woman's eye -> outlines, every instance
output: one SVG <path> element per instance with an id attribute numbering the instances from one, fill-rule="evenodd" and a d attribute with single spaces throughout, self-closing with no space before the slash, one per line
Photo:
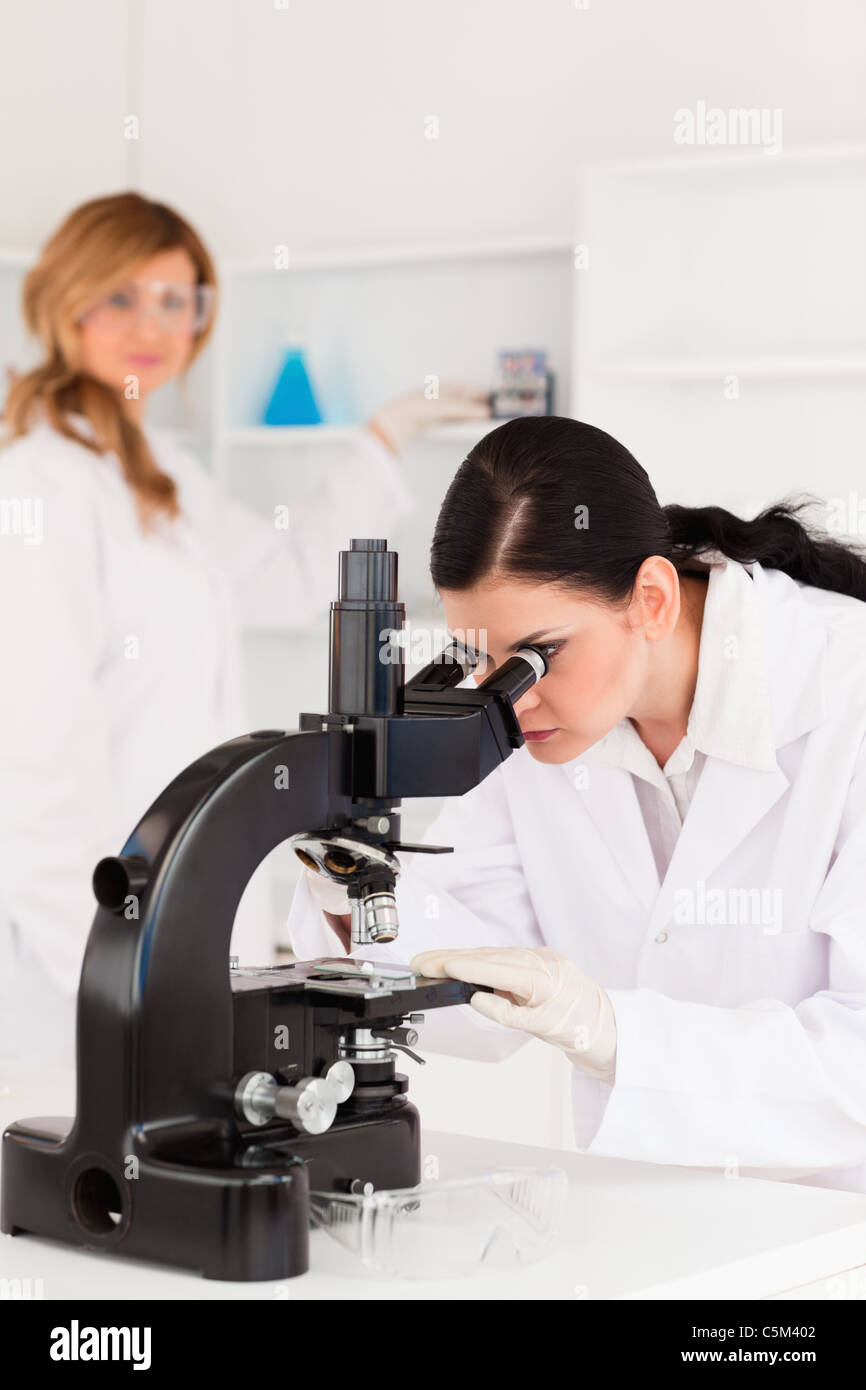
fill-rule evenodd
<path id="1" fill-rule="evenodd" d="M 565 642 L 562 641 L 540 644 L 538 645 L 549 661 L 561 649 Z"/>

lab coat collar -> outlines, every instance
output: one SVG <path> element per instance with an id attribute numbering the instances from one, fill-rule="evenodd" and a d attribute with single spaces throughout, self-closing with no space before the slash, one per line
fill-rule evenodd
<path id="1" fill-rule="evenodd" d="M 79 434 L 92 441 L 97 438 L 96 431 L 88 416 L 78 411 L 67 411 L 66 416 L 67 420 Z M 163 433 L 145 422 L 142 427 L 142 431 L 151 445 L 161 444 L 164 438 Z M 40 423 L 50 424 L 43 412 L 40 418 Z"/>
<path id="2" fill-rule="evenodd" d="M 79 433 L 90 439 L 95 439 L 96 435 L 95 429 L 88 417 L 82 413 L 78 412 L 68 412 L 68 417 L 69 421 Z"/>
<path id="3" fill-rule="evenodd" d="M 171 435 L 146 423 L 142 427 L 142 431 L 152 452 L 158 460 L 167 454 L 171 444 Z M 81 412 L 69 410 L 66 414 L 67 421 L 81 437 L 93 441 L 98 441 L 97 433 L 89 418 Z M 124 477 L 124 471 L 116 453 L 112 449 L 102 448 L 102 458 L 116 470 L 119 476 Z M 43 413 L 39 417 L 39 424 L 46 428 L 54 428 Z"/>
<path id="4" fill-rule="evenodd" d="M 760 600 L 766 676 L 772 707 L 773 734 L 776 748 L 781 749 L 818 725 L 826 718 L 827 706 L 825 672 L 827 645 L 827 628 L 820 609 L 802 596 L 802 586 L 782 571 L 764 568 L 756 563 L 754 567 L 755 597 Z"/>
<path id="5" fill-rule="evenodd" d="M 95 439 L 95 431 L 88 417 L 78 411 L 68 411 L 64 413 L 66 420 L 78 433 L 91 440 Z M 37 402 L 34 406 L 31 425 L 32 428 L 55 429 L 53 422 L 41 402 Z"/>
<path id="6" fill-rule="evenodd" d="M 195 555 L 203 565 L 219 568 L 200 535 L 190 523 L 184 507 L 183 488 L 179 483 L 181 509 L 178 515 L 170 520 L 160 512 L 151 518 L 151 530 L 175 545 L 182 545 Z M 173 469 L 175 458 L 172 448 L 171 432 L 144 423 L 143 432 L 157 462 L 178 482 Z M 66 415 L 67 420 L 80 435 L 92 440 L 97 440 L 97 433 L 89 418 L 79 411 L 68 411 Z M 120 460 L 113 450 L 105 449 L 101 457 L 127 488 L 127 480 Z M 51 429 L 50 423 L 43 418 L 41 423 Z"/>

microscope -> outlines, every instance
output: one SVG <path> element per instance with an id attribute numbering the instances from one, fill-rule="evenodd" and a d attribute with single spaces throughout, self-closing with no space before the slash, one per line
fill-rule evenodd
<path id="1" fill-rule="evenodd" d="M 415 1186 L 420 1180 L 420 1122 L 404 1075 L 394 1069 L 400 1052 L 413 1056 L 425 1010 L 467 1003 L 477 986 L 357 957 L 355 949 L 398 938 L 396 887 L 401 854 L 444 853 L 452 848 L 400 841 L 400 809 L 403 798 L 461 796 L 524 743 L 512 703 L 547 672 L 546 656 L 528 645 L 473 688 L 463 686 L 472 658 L 455 642 L 406 683 L 403 604 L 397 599 L 397 556 L 382 539 L 355 539 L 339 555 L 339 597 L 330 607 L 329 712 L 301 715 L 297 731 L 263 729 L 219 745 L 178 774 L 145 813 L 118 855 L 98 862 L 92 880 L 98 905 L 86 947 L 77 1002 L 77 1088 L 75 1118 L 27 1118 L 11 1124 L 3 1135 L 1 1226 L 3 1233 L 45 1236 L 80 1246 L 180 1266 L 222 1281 L 274 1280 L 300 1275 L 309 1268 L 310 1192 L 348 1193 Z M 240 968 L 228 953 L 236 910 L 249 879 L 266 854 L 288 841 L 306 867 L 345 885 L 351 906 L 352 955 L 263 968 Z"/>

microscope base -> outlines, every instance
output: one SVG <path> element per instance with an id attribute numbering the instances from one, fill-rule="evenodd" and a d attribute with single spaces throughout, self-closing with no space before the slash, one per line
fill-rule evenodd
<path id="1" fill-rule="evenodd" d="M 26 1119 L 11 1125 L 3 1135 L 4 1200 L 0 1226 L 6 1234 L 46 1236 L 90 1249 L 185 1267 L 210 1279 L 238 1281 L 275 1280 L 301 1275 L 309 1269 L 309 1190 L 347 1191 L 354 1180 L 379 1188 L 416 1186 L 420 1179 L 420 1126 L 417 1108 L 401 1096 L 384 1110 L 339 1120 L 323 1135 L 298 1135 L 285 1126 L 228 1150 L 223 1136 L 203 1130 L 159 1141 L 159 1150 L 137 1160 L 132 1137 L 110 1157 L 78 1144 L 71 1118 Z"/>

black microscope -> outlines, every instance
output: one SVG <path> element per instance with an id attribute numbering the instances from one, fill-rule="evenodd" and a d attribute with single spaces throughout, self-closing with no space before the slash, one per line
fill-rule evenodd
<path id="1" fill-rule="evenodd" d="M 339 556 L 339 597 L 331 606 L 328 714 L 302 714 L 298 731 L 261 730 L 219 745 L 182 771 L 147 810 L 117 857 L 102 859 L 93 872 L 97 909 L 84 957 L 77 1006 L 77 1112 L 74 1118 L 29 1118 L 10 1125 L 3 1135 L 1 1231 L 46 1236 L 85 1247 L 192 1268 L 215 1280 L 273 1280 L 303 1274 L 309 1263 L 310 1191 L 349 1192 L 415 1186 L 420 1180 L 420 1124 L 394 1060 L 414 1046 L 424 1010 L 467 1003 L 477 986 L 349 956 L 263 968 L 239 968 L 228 952 L 237 905 L 254 870 L 274 848 L 288 840 L 306 866 L 345 885 L 350 899 L 353 948 L 398 937 L 395 885 L 401 853 L 442 853 L 451 848 L 400 843 L 401 799 L 462 795 L 524 743 L 512 704 L 548 670 L 544 653 L 527 645 L 477 686 L 458 688 L 471 670 L 471 656 L 454 643 L 405 683 L 404 605 L 397 600 L 397 556 L 382 539 L 356 539 Z"/>

